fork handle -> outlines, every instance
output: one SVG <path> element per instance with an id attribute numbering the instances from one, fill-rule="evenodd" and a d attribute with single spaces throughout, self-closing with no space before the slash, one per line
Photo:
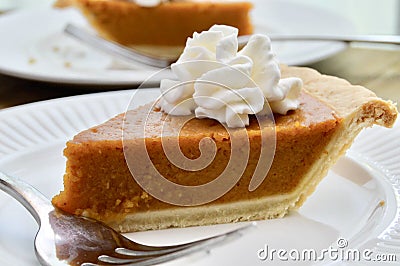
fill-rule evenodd
<path id="1" fill-rule="evenodd" d="M 41 213 L 46 214 L 52 209 L 54 208 L 48 199 L 41 193 L 32 186 L 25 182 L 17 178 L 11 177 L 1 172 L 0 173 L 0 190 L 2 190 L 20 202 L 32 215 L 35 219 L 38 224 L 40 224 L 40 217 Z"/>
<path id="2" fill-rule="evenodd" d="M 349 43 L 353 42 L 364 43 L 390 44 L 399 45 L 400 43 L 400 36 L 396 35 L 335 35 L 313 34 L 272 34 L 267 35 L 273 41 L 330 41 L 328 42 L 337 41 Z M 239 45 L 245 45 L 248 41 L 252 35 L 244 35 L 238 37 Z"/>

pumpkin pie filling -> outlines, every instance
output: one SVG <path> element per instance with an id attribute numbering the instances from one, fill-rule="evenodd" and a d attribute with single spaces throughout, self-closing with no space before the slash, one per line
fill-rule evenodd
<path id="1" fill-rule="evenodd" d="M 249 2 L 225 1 L 169 1 L 150 7 L 142 6 L 132 1 L 112 0 L 68 0 L 69 4 L 77 7 L 96 31 L 105 38 L 127 46 L 149 45 L 162 46 L 175 46 L 183 48 L 187 38 L 191 36 L 195 31 L 200 32 L 208 29 L 215 24 L 231 25 L 239 29 L 240 35 L 245 35 L 252 34 L 253 28 L 250 18 L 250 11 L 253 5 Z M 58 0 L 58 6 L 65 6 L 62 0 Z"/>
<path id="2" fill-rule="evenodd" d="M 149 195 L 136 183 L 129 170 L 124 157 L 122 137 L 122 124 L 124 115 L 120 115 L 106 123 L 83 132 L 74 137 L 72 141 L 68 142 L 65 155 L 68 159 L 67 172 L 64 178 L 64 185 L 69 189 L 53 199 L 57 206 L 67 211 L 86 215 L 109 222 L 116 220 L 123 220 L 128 213 L 144 213 L 149 210 L 166 210 L 177 207 L 156 199 Z M 261 186 L 251 193 L 248 188 L 250 180 L 255 168 L 260 151 L 260 135 L 257 120 L 253 117 L 250 124 L 247 128 L 251 149 L 249 161 L 244 174 L 235 187 L 226 194 L 209 205 L 215 205 L 246 200 L 258 199 L 264 197 L 291 194 L 302 181 L 302 178 L 316 159 L 324 152 L 324 147 L 340 124 L 341 119 L 336 117 L 332 109 L 317 99 L 304 92 L 301 97 L 301 108 L 285 116 L 275 115 L 277 143 L 275 158 L 267 177 Z M 157 169 L 166 178 L 176 183 L 191 186 L 207 183 L 217 177 L 225 168 L 230 155 L 229 135 L 222 125 L 211 119 L 192 119 L 180 132 L 180 142 L 182 151 L 185 155 L 194 159 L 199 157 L 198 142 L 205 137 L 212 137 L 217 144 L 218 152 L 211 165 L 198 172 L 184 171 L 171 164 L 163 151 L 160 137 L 155 136 L 146 140 L 149 155 Z M 148 127 L 157 132 L 157 128 L 161 128 L 163 119 L 166 115 L 158 110 L 154 110 L 148 119 Z M 137 138 L 139 129 L 134 123 L 125 128 L 129 133 L 125 135 L 125 141 L 130 142 L 126 138 Z M 138 109 L 130 117 L 133 121 L 147 116 L 146 108 Z"/>

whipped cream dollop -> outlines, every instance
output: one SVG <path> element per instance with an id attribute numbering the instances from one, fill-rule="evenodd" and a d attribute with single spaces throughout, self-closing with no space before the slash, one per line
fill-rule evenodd
<path id="1" fill-rule="evenodd" d="M 161 110 L 172 115 L 188 115 L 194 113 L 197 118 L 210 118 L 215 119 L 222 123 L 226 123 L 228 127 L 243 127 L 249 124 L 249 114 L 261 114 L 266 112 L 267 101 L 274 113 L 284 114 L 299 107 L 299 102 L 298 98 L 303 85 L 300 78 L 281 78 L 280 68 L 271 49 L 271 42 L 267 36 L 258 34 L 251 36 L 247 44 L 238 52 L 238 28 L 222 25 L 214 25 L 207 31 L 199 33 L 194 33 L 192 38 L 188 38 L 185 49 L 176 63 L 171 65 L 171 70 L 176 76 L 178 80 L 165 79 L 161 81 L 160 87 L 162 95 L 158 104 Z"/>
<path id="2" fill-rule="evenodd" d="M 170 2 L 167 0 L 129 0 L 127 1 L 132 2 L 140 6 L 145 7 L 153 7 L 157 6 L 162 3 L 166 2 Z"/>
<path id="3" fill-rule="evenodd" d="M 162 3 L 169 2 L 200 2 L 211 1 L 209 0 L 130 0 L 128 1 L 133 2 L 140 6 L 145 7 L 153 7 L 157 6 Z M 219 0 L 213 0 L 213 2 L 214 2 Z"/>

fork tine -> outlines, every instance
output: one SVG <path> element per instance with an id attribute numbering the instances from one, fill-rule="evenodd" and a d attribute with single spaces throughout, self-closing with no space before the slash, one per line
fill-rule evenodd
<path id="1" fill-rule="evenodd" d="M 190 254 L 208 249 L 219 244 L 226 243 L 234 240 L 243 235 L 244 232 L 250 229 L 255 227 L 256 223 L 255 222 L 227 233 L 220 235 L 193 242 L 158 251 L 137 251 L 121 248 L 119 248 L 115 251 L 119 254 L 127 256 L 136 257 L 136 258 L 127 259 L 116 258 L 108 256 L 102 256 L 98 258 L 102 262 L 114 264 L 125 265 L 145 266 L 157 264 L 165 262 L 179 258 Z M 142 256 L 142 258 L 137 258 L 139 256 Z M 147 256 L 147 258 L 143 258 L 143 256 Z"/>
<path id="2" fill-rule="evenodd" d="M 212 237 L 193 242 L 188 243 L 180 245 L 172 246 L 158 247 L 161 249 L 155 250 L 147 250 L 149 251 L 141 250 L 132 250 L 125 248 L 117 248 L 115 251 L 116 253 L 127 256 L 158 256 L 177 251 L 188 248 L 190 247 L 212 239 L 220 236 L 222 235 L 218 235 L 213 237 Z"/>
<path id="3" fill-rule="evenodd" d="M 114 257 L 106 255 L 102 255 L 98 257 L 98 260 L 104 263 L 120 265 L 125 265 L 128 263 L 130 264 L 145 260 L 150 259 L 148 258 L 138 258 L 126 259 Z"/>
<path id="4" fill-rule="evenodd" d="M 164 68 L 169 66 L 169 65 L 174 62 L 166 58 L 159 58 L 144 54 L 128 48 L 114 42 L 106 40 L 101 37 L 91 33 L 71 24 L 66 24 L 68 25 L 64 28 L 64 32 L 77 39 L 93 47 L 120 58 L 121 59 L 139 63 L 144 64 L 148 66 L 159 68 Z"/>
<path id="5" fill-rule="evenodd" d="M 155 250 L 151 251 L 142 251 L 132 250 L 124 248 L 118 248 L 114 251 L 117 253 L 122 255 L 131 256 L 158 256 L 177 251 L 187 248 L 193 245 L 192 243 L 188 244 L 187 244 L 180 246 L 167 247 L 166 249 Z"/>

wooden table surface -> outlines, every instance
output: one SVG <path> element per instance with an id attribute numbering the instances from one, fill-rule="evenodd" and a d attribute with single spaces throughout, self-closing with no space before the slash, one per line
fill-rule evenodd
<path id="1" fill-rule="evenodd" d="M 400 50 L 391 49 L 356 47 L 349 47 L 349 48 L 331 57 L 309 66 L 325 74 L 333 75 L 347 79 L 352 83 L 362 85 L 376 92 L 377 95 L 385 99 L 390 99 L 396 102 L 400 102 Z M 55 98 L 96 92 L 122 88 L 108 87 L 88 87 L 54 84 L 27 80 L 8 76 L 0 74 L 0 109 L 27 103 Z M 124 87 L 127 89 L 136 87 Z"/>

